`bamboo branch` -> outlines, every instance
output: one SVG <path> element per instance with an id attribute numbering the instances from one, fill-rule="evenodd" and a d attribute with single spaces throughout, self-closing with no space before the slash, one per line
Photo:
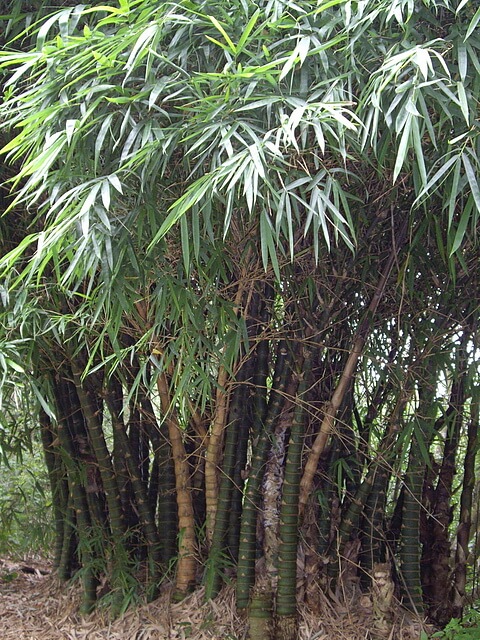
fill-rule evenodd
<path id="1" fill-rule="evenodd" d="M 394 245 L 379 280 L 368 308 L 357 329 L 350 354 L 337 386 L 330 401 L 323 407 L 323 418 L 319 432 L 314 442 L 307 460 L 300 485 L 300 495 L 299 499 L 300 515 L 303 515 L 312 487 L 319 460 L 334 429 L 336 416 L 353 377 L 367 338 L 372 325 L 374 316 L 384 293 L 385 287 L 398 255 L 399 250 L 403 244 L 407 227 L 407 221 L 405 221 L 397 241 Z"/>

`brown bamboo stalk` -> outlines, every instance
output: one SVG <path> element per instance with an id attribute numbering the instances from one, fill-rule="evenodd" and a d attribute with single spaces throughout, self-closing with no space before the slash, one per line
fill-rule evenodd
<path id="1" fill-rule="evenodd" d="M 319 432 L 315 439 L 306 463 L 300 486 L 299 504 L 300 508 L 300 515 L 302 515 L 308 500 L 319 461 L 335 425 L 335 419 L 354 374 L 372 325 L 374 316 L 384 292 L 386 284 L 397 258 L 398 252 L 404 241 L 407 225 L 407 220 L 403 226 L 398 239 L 394 245 L 378 282 L 373 296 L 366 312 L 356 331 L 351 351 L 337 386 L 329 402 L 325 403 L 323 410 L 323 418 Z"/>

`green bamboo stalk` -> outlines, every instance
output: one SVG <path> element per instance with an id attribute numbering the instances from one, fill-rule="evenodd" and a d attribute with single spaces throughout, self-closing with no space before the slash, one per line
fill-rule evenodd
<path id="1" fill-rule="evenodd" d="M 138 529 L 139 521 L 138 515 L 134 507 L 132 498 L 133 492 L 130 478 L 129 477 L 126 463 L 117 435 L 114 429 L 113 434 L 113 465 L 118 487 L 121 504 L 125 522 L 125 526 L 128 531 L 132 532 Z"/>
<path id="2" fill-rule="evenodd" d="M 259 429 L 252 434 L 254 438 L 258 436 L 266 419 L 268 409 L 267 394 L 268 396 L 267 382 L 269 371 L 269 360 L 270 348 L 268 340 L 263 339 L 259 341 L 256 350 L 256 356 L 255 369 L 252 380 L 254 392 L 253 409 L 253 429 Z"/>
<path id="3" fill-rule="evenodd" d="M 149 446 L 144 417 L 139 409 L 138 403 L 136 399 L 132 398 L 130 402 L 130 412 L 128 424 L 128 428 L 130 445 L 130 450 L 134 458 L 141 480 L 147 488 L 149 476 Z"/>
<path id="4" fill-rule="evenodd" d="M 469 546 L 472 517 L 473 496 L 475 485 L 475 463 L 477 454 L 480 447 L 479 432 L 479 395 L 477 387 L 472 398 L 469 423 L 467 433 L 467 446 L 463 465 L 464 471 L 460 502 L 459 525 L 457 531 L 457 544 L 455 556 L 455 572 L 451 591 L 452 615 L 456 618 L 461 618 L 465 604 L 467 577 L 467 561 L 469 553 Z"/>
<path id="5" fill-rule="evenodd" d="M 263 584 L 261 585 L 256 584 L 252 591 L 251 600 L 249 610 L 249 624 L 247 640 L 271 640 L 274 631 L 272 623 L 273 611 L 273 599 L 270 585 Z"/>
<path id="6" fill-rule="evenodd" d="M 319 494 L 319 508 L 317 521 L 318 531 L 318 540 L 316 549 L 319 556 L 323 557 L 327 556 L 330 545 L 331 519 L 332 504 L 335 492 L 332 484 L 328 483 Z"/>
<path id="7" fill-rule="evenodd" d="M 113 537 L 117 543 L 123 544 L 121 541 L 126 532 L 126 530 L 117 482 L 109 452 L 105 440 L 94 396 L 94 392 L 90 385 L 85 384 L 81 381 L 83 372 L 75 358 L 70 361 L 74 381 L 82 410 L 85 419 L 89 437 L 98 465 L 101 477 L 105 490 L 109 513 L 109 519 Z"/>
<path id="8" fill-rule="evenodd" d="M 66 409 L 68 417 L 67 423 L 71 436 L 75 455 L 79 462 L 81 472 L 80 480 L 85 489 L 88 506 L 92 523 L 99 529 L 103 528 L 105 534 L 108 528 L 106 524 L 107 514 L 104 491 L 96 458 L 91 446 L 86 424 L 75 385 L 70 380 L 71 376 L 70 372 L 66 372 L 68 379 L 63 380 L 62 390 L 66 403 Z"/>
<path id="9" fill-rule="evenodd" d="M 84 489 L 75 479 L 71 479 L 70 490 L 72 494 L 76 517 L 78 536 L 78 549 L 82 564 L 83 598 L 79 613 L 88 614 L 94 609 L 97 599 L 97 588 L 99 584 L 99 580 L 95 566 L 96 555 L 94 551 L 93 536 L 93 530 Z"/>
<path id="10" fill-rule="evenodd" d="M 366 476 L 358 488 L 343 516 L 339 527 L 338 538 L 338 547 L 339 551 L 336 555 L 335 561 L 329 565 L 329 574 L 337 577 L 341 558 L 345 556 L 346 546 L 354 529 L 358 527 L 360 519 L 363 513 L 363 522 L 367 527 L 367 531 L 361 526 L 361 533 L 364 545 L 370 544 L 368 551 L 364 549 L 364 554 L 368 554 L 368 568 L 373 570 L 373 564 L 382 561 L 379 556 L 373 557 L 373 543 L 380 553 L 380 538 L 381 522 L 383 517 L 387 483 L 388 479 L 388 471 L 387 460 L 397 434 L 396 430 L 388 426 L 378 447 L 378 453 L 375 459 L 371 463 Z M 370 570 L 369 576 L 373 575 Z"/>
<path id="11" fill-rule="evenodd" d="M 189 468 L 190 486 L 195 526 L 197 530 L 202 530 L 206 527 L 207 513 L 206 488 L 206 455 L 204 443 L 204 439 L 195 432 L 192 421 L 190 421 L 184 435 L 186 456 Z M 206 538 L 207 546 L 209 543 L 208 537 Z M 223 443 L 223 434 L 222 436 L 222 445 Z M 216 503 L 215 505 L 215 514 L 216 512 Z"/>
<path id="12" fill-rule="evenodd" d="M 292 423 L 285 466 L 285 470 L 280 515 L 279 534 L 280 540 L 278 566 L 278 580 L 276 610 L 276 640 L 295 640 L 298 636 L 298 626 L 296 592 L 296 574 L 299 528 L 299 496 L 302 465 L 302 456 L 305 428 L 305 404 L 304 397 L 308 387 L 308 375 L 310 371 L 312 354 L 306 354 L 303 369 L 304 374 L 296 373 L 300 379 L 297 391 L 297 398 Z"/>
<path id="13" fill-rule="evenodd" d="M 243 505 L 246 466 L 247 462 L 249 438 L 256 439 L 253 433 L 253 424 L 260 425 L 264 424 L 267 408 L 267 379 L 269 372 L 269 342 L 265 339 L 261 339 L 257 342 L 256 347 L 243 366 L 241 370 L 247 384 L 240 389 L 244 397 L 244 406 L 237 409 L 241 419 L 237 420 L 237 448 L 232 480 L 233 489 L 231 497 L 230 512 L 230 520 L 228 528 L 228 552 L 235 565 L 238 561 L 241 521 Z M 261 299 L 258 292 L 253 296 L 251 311 L 251 318 L 247 319 L 247 327 L 250 343 L 253 345 L 268 323 L 269 319 L 268 299 Z M 268 283 L 265 287 L 267 297 L 272 298 L 273 290 Z M 234 414 L 231 419 L 237 419 Z"/>
<path id="14" fill-rule="evenodd" d="M 244 504 L 241 522 L 238 566 L 237 575 L 236 600 L 238 609 L 246 608 L 250 600 L 250 590 L 253 586 L 255 574 L 255 550 L 257 517 L 260 506 L 262 480 L 273 430 L 284 403 L 284 393 L 290 375 L 289 358 L 286 342 L 283 340 L 279 342 L 273 384 L 268 405 L 268 411 L 263 428 L 253 429 L 259 433 L 257 441 L 253 449 L 250 473 L 246 485 Z"/>
<path id="15" fill-rule="evenodd" d="M 345 548 L 350 538 L 351 533 L 358 524 L 361 513 L 372 488 L 374 477 L 374 469 L 371 468 L 364 480 L 360 485 L 355 495 L 352 499 L 346 512 L 341 520 L 338 533 L 338 552 L 336 549 L 333 561 L 328 564 L 328 572 L 330 577 L 334 578 L 338 577 L 339 573 L 341 560 L 345 555 Z"/>
<path id="16" fill-rule="evenodd" d="M 407 474 L 406 483 L 407 489 L 404 494 L 404 499 L 402 517 L 400 553 L 402 581 L 401 585 L 402 599 L 405 606 L 419 615 L 423 614 L 423 598 L 420 571 L 420 555 L 421 557 L 419 534 L 419 527 L 424 467 L 421 462 L 412 458 Z"/>
<path id="17" fill-rule="evenodd" d="M 360 456 L 356 442 L 357 438 L 352 425 L 353 421 L 354 408 L 353 387 L 353 382 L 351 382 L 339 410 L 339 416 L 337 422 L 338 438 L 341 444 L 341 458 L 348 472 L 342 473 L 342 481 L 344 485 L 345 491 L 343 492 L 341 487 L 338 487 L 341 493 L 345 493 L 342 502 L 342 512 L 349 508 L 351 500 L 361 485 L 362 467 L 360 463 Z"/>
<path id="18" fill-rule="evenodd" d="M 227 554 L 227 537 L 232 520 L 231 519 L 232 498 L 235 490 L 234 481 L 235 467 L 238 461 L 238 449 L 239 433 L 241 429 L 242 415 L 244 411 L 246 396 L 248 389 L 244 383 L 247 369 L 245 364 L 237 374 L 237 385 L 233 391 L 230 403 L 228 421 L 225 438 L 222 469 L 220 477 L 216 518 L 209 554 L 205 579 L 205 596 L 207 600 L 216 597 L 220 590 L 223 580 L 222 573 L 228 561 Z"/>
<path id="19" fill-rule="evenodd" d="M 231 503 L 230 504 L 227 548 L 229 556 L 234 564 L 238 563 L 239 544 L 240 538 L 241 518 L 243 507 L 243 502 L 245 478 L 245 470 L 247 461 L 249 437 L 250 436 L 253 416 L 247 395 L 242 413 L 241 419 L 237 424 L 237 437 L 235 463 L 233 471 Z"/>
<path id="20" fill-rule="evenodd" d="M 134 399 L 131 399 L 129 405 L 128 434 L 130 448 L 133 454 L 135 454 L 136 458 L 135 462 L 139 468 L 141 464 L 140 447 L 140 415 L 138 407 Z"/>
<path id="21" fill-rule="evenodd" d="M 341 446 L 339 440 L 335 439 L 323 463 L 324 467 L 322 475 L 323 479 L 321 487 L 318 494 L 318 513 L 317 520 L 318 534 L 317 551 L 318 555 L 327 558 L 330 549 L 332 532 L 332 522 L 331 515 L 334 503 L 337 498 L 337 490 L 336 483 L 332 480 L 335 476 L 334 469 L 340 455 Z"/>
<path id="22" fill-rule="evenodd" d="M 426 462 L 422 452 L 428 451 L 432 440 L 436 409 L 435 398 L 436 381 L 434 363 L 430 357 L 423 377 L 424 381 L 419 390 L 419 403 L 415 420 L 408 465 L 404 481 L 405 487 L 402 517 L 400 551 L 401 585 L 402 600 L 405 606 L 419 615 L 423 614 L 424 607 L 420 569 L 421 552 L 419 535 L 420 519 L 422 504 L 422 494 Z"/>
<path id="23" fill-rule="evenodd" d="M 312 445 L 309 456 L 305 465 L 300 487 L 300 512 L 302 513 L 308 501 L 320 457 L 325 448 L 334 428 L 338 411 L 342 404 L 345 394 L 349 389 L 368 336 L 372 329 L 374 317 L 384 293 L 387 282 L 398 257 L 398 254 L 404 243 L 408 226 L 408 218 L 406 218 L 396 241 L 396 245 L 387 259 L 370 302 L 356 330 L 352 345 L 346 362 L 330 401 L 324 405 L 324 414 L 319 432 Z"/>
<path id="24" fill-rule="evenodd" d="M 173 456 L 179 533 L 178 540 L 178 550 L 174 599 L 182 600 L 195 585 L 197 561 L 196 556 L 197 544 L 192 496 L 190 482 L 188 461 L 185 448 L 182 431 L 176 411 L 172 404 L 167 375 L 160 372 L 156 381 L 162 409 L 168 429 L 168 434 Z"/>
<path id="25" fill-rule="evenodd" d="M 368 589 L 372 588 L 372 580 L 374 565 L 385 562 L 385 517 L 387 489 L 391 474 L 394 455 L 393 444 L 397 430 L 389 426 L 378 449 L 379 453 L 376 460 L 372 461 L 371 468 L 373 475 L 373 482 L 364 507 L 362 520 L 360 527 L 361 550 L 359 556 L 359 563 L 361 568 L 360 579 L 363 588 Z M 393 388 L 393 377 L 387 366 L 393 362 L 398 350 L 392 347 L 388 357 L 388 363 L 378 384 L 367 410 L 363 422 L 358 415 L 357 420 L 360 437 L 360 448 L 365 457 L 371 438 L 372 429 L 380 409 L 386 402 Z M 389 425 L 395 422 L 395 411 Z"/>
<path id="26" fill-rule="evenodd" d="M 149 507 L 151 511 L 155 520 L 156 514 L 158 501 L 159 487 L 159 481 L 160 467 L 159 456 L 158 451 L 154 452 L 154 456 L 149 476 L 150 478 L 147 494 Z"/>
<path id="27" fill-rule="evenodd" d="M 242 374 L 245 378 L 245 384 L 241 385 L 239 391 L 238 403 L 234 403 L 230 419 L 235 424 L 236 450 L 234 458 L 233 474 L 231 479 L 232 491 L 230 501 L 227 550 L 232 562 L 236 564 L 238 560 L 241 518 L 243 507 L 243 502 L 245 478 L 245 470 L 247 463 L 248 445 L 253 423 L 253 402 L 254 394 L 252 393 L 251 374 L 256 362 L 255 357 L 250 357 L 242 368 Z"/>
<path id="28" fill-rule="evenodd" d="M 159 480 L 158 503 L 158 512 L 157 519 L 162 533 L 161 540 L 162 562 L 168 568 L 177 554 L 178 518 L 175 487 L 175 477 L 172 450 L 168 437 L 168 429 L 166 423 L 160 424 L 160 434 L 162 437 L 162 442 L 158 450 L 159 462 Z"/>
<path id="29" fill-rule="evenodd" d="M 61 554 L 57 569 L 57 574 L 60 581 L 65 582 L 71 578 L 73 574 L 76 551 L 78 547 L 78 539 L 73 496 L 71 493 L 68 498 L 67 508 L 63 528 L 63 533 Z"/>
<path id="30" fill-rule="evenodd" d="M 386 491 L 388 484 L 390 473 L 385 462 L 373 466 L 374 477 L 372 486 L 365 505 L 362 523 L 360 527 L 361 547 L 359 562 L 362 569 L 361 576 L 361 584 L 366 589 L 371 587 L 374 564 L 385 563 L 385 542 L 383 538 L 386 501 Z"/>
<path id="31" fill-rule="evenodd" d="M 253 372 L 252 381 L 254 393 L 253 406 L 253 439 L 258 436 L 265 422 L 268 408 L 267 395 L 267 381 L 269 374 L 269 367 L 270 345 L 268 339 L 260 337 L 255 348 L 255 367 Z M 274 292 L 272 287 L 269 283 L 265 283 L 265 299 L 260 302 L 260 307 L 258 315 L 258 324 L 254 329 L 257 336 L 269 322 L 269 302 L 273 299 Z"/>
<path id="32" fill-rule="evenodd" d="M 68 485 L 64 480 L 64 470 L 60 456 L 55 451 L 54 446 L 55 436 L 50 418 L 42 408 L 39 413 L 40 430 L 45 462 L 47 469 L 51 491 L 54 520 L 55 536 L 54 554 L 53 565 L 57 570 L 60 566 L 65 535 L 64 529 L 68 526 L 66 522 L 66 518 L 68 510 Z"/>

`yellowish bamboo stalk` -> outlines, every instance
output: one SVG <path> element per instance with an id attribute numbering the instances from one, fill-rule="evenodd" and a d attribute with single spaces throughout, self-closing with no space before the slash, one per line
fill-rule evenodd
<path id="1" fill-rule="evenodd" d="M 172 406 L 166 373 L 161 373 L 157 378 L 157 386 L 162 410 L 168 429 L 174 463 L 179 533 L 179 542 L 176 581 L 176 591 L 178 596 L 186 595 L 195 583 L 197 562 L 196 557 L 196 542 L 194 526 L 194 513 L 191 492 L 189 488 L 189 468 L 181 431 L 176 414 Z"/>
<path id="2" fill-rule="evenodd" d="M 206 452 L 205 465 L 205 490 L 206 512 L 206 535 L 208 544 L 210 544 L 213 536 L 218 502 L 219 481 L 218 477 L 221 459 L 222 447 L 229 406 L 228 373 L 222 364 L 218 370 L 214 417 L 211 425 Z M 234 309 L 237 313 L 240 307 L 245 289 L 245 278 L 241 278 L 234 302 Z"/>
<path id="3" fill-rule="evenodd" d="M 228 375 L 224 367 L 221 366 L 217 380 L 217 389 L 215 403 L 215 414 L 208 441 L 208 446 L 206 451 L 205 466 L 205 489 L 206 511 L 206 533 L 208 544 L 212 539 L 216 516 L 218 497 L 218 470 L 228 409 L 228 392 L 225 387 L 228 379 Z"/>
<path id="4" fill-rule="evenodd" d="M 162 372 L 158 375 L 156 383 L 163 415 L 167 426 L 174 464 L 179 536 L 177 569 L 176 576 L 176 597 L 182 598 L 195 584 L 197 563 L 194 513 L 190 483 L 190 471 L 181 431 L 175 410 L 172 406 L 167 374 Z M 192 405 L 192 420 L 198 435 L 204 440 L 207 436 L 203 421 Z M 147 304 L 144 300 L 136 301 L 137 312 L 146 325 L 149 325 Z M 159 342 L 154 335 L 154 345 L 151 352 L 156 355 L 162 355 L 163 351 Z M 173 363 L 169 364 L 168 374 L 173 373 Z"/>

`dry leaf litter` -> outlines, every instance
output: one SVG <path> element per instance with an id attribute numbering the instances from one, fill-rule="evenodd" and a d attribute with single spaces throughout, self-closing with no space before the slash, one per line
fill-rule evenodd
<path id="1" fill-rule="evenodd" d="M 0 559 L 0 640 L 244 640 L 247 636 L 247 621 L 237 614 L 234 604 L 234 589 L 226 586 L 215 601 L 204 602 L 203 589 L 199 589 L 180 603 L 170 603 L 171 587 L 166 585 L 155 602 L 132 608 L 112 622 L 107 611 L 100 610 L 83 617 L 78 614 L 81 594 L 79 585 L 59 584 L 47 563 L 30 560 L 19 564 Z M 313 612 L 304 608 L 300 613 L 299 640 L 420 640 L 422 627 L 420 623 L 396 612 L 388 628 L 375 629 L 375 623 L 372 617 L 373 603 L 367 595 L 348 602 L 337 599 L 332 600 L 320 595 L 318 610 Z"/>

